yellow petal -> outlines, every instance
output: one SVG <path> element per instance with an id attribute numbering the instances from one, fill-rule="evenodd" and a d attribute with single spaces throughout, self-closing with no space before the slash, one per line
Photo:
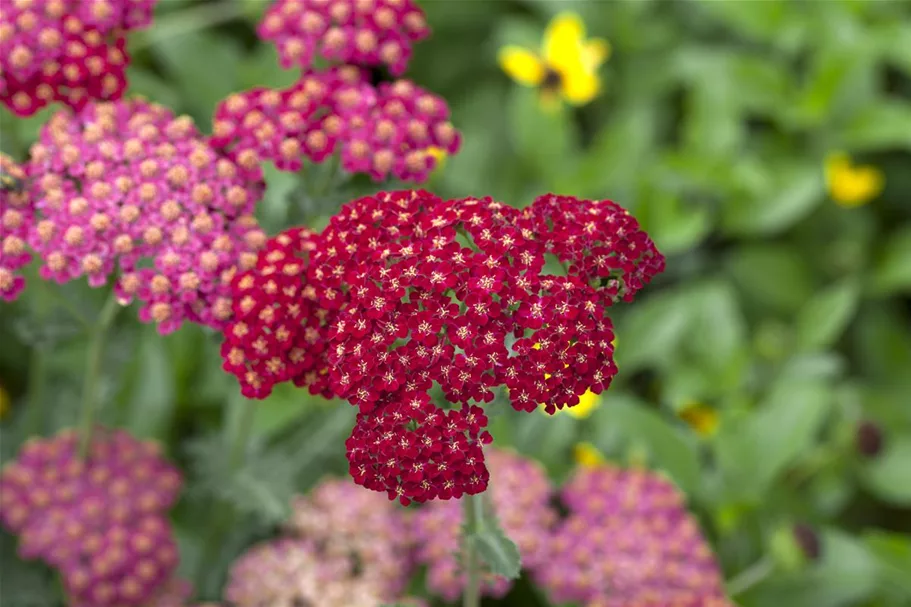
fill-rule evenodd
<path id="1" fill-rule="evenodd" d="M 600 403 L 600 397 L 592 392 L 587 390 L 580 398 L 580 402 L 576 406 L 564 408 L 565 411 L 571 416 L 578 419 L 586 418 L 590 416 Z"/>
<path id="2" fill-rule="evenodd" d="M 585 68 L 589 71 L 594 72 L 610 57 L 611 47 L 608 41 L 600 38 L 594 38 L 585 42 L 582 49 L 582 62 Z"/>
<path id="3" fill-rule="evenodd" d="M 884 177 L 881 171 L 875 167 L 866 165 L 861 166 L 853 165 L 849 157 L 845 153 L 837 152 L 827 156 L 825 163 L 825 174 L 827 187 L 831 198 L 841 206 L 850 208 L 863 205 L 871 201 L 882 192 L 884 185 Z"/>
<path id="4" fill-rule="evenodd" d="M 585 28 L 580 16 L 576 13 L 564 12 L 555 16 L 548 25 L 545 33 L 542 51 L 545 62 L 549 65 L 561 71 L 574 68 L 581 64 L 583 40 L 585 35 Z"/>
<path id="5" fill-rule="evenodd" d="M 593 100 L 600 90 L 600 81 L 596 74 L 579 69 L 563 73 L 563 78 L 561 92 L 565 100 L 574 105 L 583 105 L 588 103 Z"/>
<path id="6" fill-rule="evenodd" d="M 575 444 L 573 451 L 574 460 L 579 465 L 585 467 L 595 467 L 604 464 L 606 460 L 599 450 L 593 444 L 586 442 Z"/>
<path id="7" fill-rule="evenodd" d="M 717 411 L 711 407 L 700 403 L 693 402 L 685 406 L 677 412 L 678 416 L 685 422 L 698 434 L 703 437 L 711 436 L 716 432 L 719 424 L 719 420 Z"/>
<path id="8" fill-rule="evenodd" d="M 543 80 L 545 73 L 545 67 L 539 56 L 527 49 L 522 47 L 509 45 L 499 50 L 498 59 L 499 65 L 514 81 L 526 86 L 539 86 Z"/>

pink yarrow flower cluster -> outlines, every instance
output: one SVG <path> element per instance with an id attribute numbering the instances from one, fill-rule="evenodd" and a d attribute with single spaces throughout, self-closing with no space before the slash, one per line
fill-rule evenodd
<path id="1" fill-rule="evenodd" d="M 26 175 L 22 168 L 6 155 L 0 152 L 0 170 L 3 181 L 0 185 L 0 299 L 7 301 L 14 301 L 25 287 L 25 279 L 17 272 L 31 261 L 31 255 L 27 248 L 28 233 L 33 228 L 34 218 L 34 208 L 26 185 Z"/>
<path id="2" fill-rule="evenodd" d="M 0 13 L 0 100 L 16 114 L 27 117 L 55 100 L 80 110 L 90 100 L 118 100 L 126 87 L 125 72 L 128 62 L 125 46 L 125 33 L 149 26 L 157 0 L 8 0 Z"/>
<path id="3" fill-rule="evenodd" d="M 550 559 L 546 551 L 548 535 L 558 515 L 548 504 L 553 491 L 545 470 L 536 462 L 508 451 L 489 449 L 485 455 L 492 479 L 490 492 L 494 511 L 508 537 L 515 542 L 521 555 L 523 567 L 528 568 L 548 565 Z M 427 565 L 427 587 L 434 594 L 452 603 L 462 594 L 465 584 L 465 576 L 460 570 L 458 559 L 462 515 L 460 503 L 454 501 L 429 503 L 417 510 L 413 517 L 418 564 Z M 503 597 L 512 586 L 511 580 L 489 574 L 484 580 L 481 592 L 486 596 Z"/>
<path id="4" fill-rule="evenodd" d="M 178 561 L 178 552 L 166 514 L 176 500 L 181 486 L 179 471 L 161 457 L 157 444 L 139 441 L 121 430 L 107 431 L 99 428 L 94 431 L 86 459 L 77 456 L 78 436 L 68 429 L 48 439 L 31 439 L 0 474 L 0 522 L 19 538 L 19 555 L 25 559 L 40 559 L 59 570 L 72 607 L 136 606 L 152 599 L 171 578 Z"/>
<path id="5" fill-rule="evenodd" d="M 91 286 L 101 286 L 116 274 L 116 290 L 122 305 L 134 299 L 141 301 L 140 319 L 157 323 L 162 334 L 175 330 L 186 320 L 221 329 L 231 314 L 230 283 L 237 270 L 251 267 L 265 238 L 252 214 L 263 185 L 245 180 L 236 164 L 216 152 L 203 140 L 189 117 L 176 117 L 164 107 L 140 100 L 90 104 L 78 113 L 63 111 L 53 116 L 41 131 L 40 140 L 32 148 L 28 172 L 33 181 L 32 194 L 39 218 L 29 242 L 42 258 L 41 277 L 63 283 L 86 275 Z"/>
<path id="6" fill-rule="evenodd" d="M 404 518 L 406 514 L 382 497 L 354 485 L 348 480 L 326 480 L 315 488 L 309 496 L 295 499 L 294 512 L 285 529 L 287 535 L 255 546 L 239 558 L 231 568 L 225 598 L 234 607 L 258 607 L 262 605 L 308 605 L 314 607 L 379 607 L 385 604 L 413 605 L 419 607 L 423 603 L 401 596 L 412 571 L 410 536 Z"/>
<path id="7" fill-rule="evenodd" d="M 299 67 L 308 70 L 317 54 L 331 62 L 372 66 L 386 64 L 394 76 L 402 75 L 412 54 L 412 44 L 429 36 L 430 32 L 422 11 L 413 0 L 276 0 L 268 10 L 257 29 L 260 38 L 276 44 L 284 68 Z"/>
<path id="8" fill-rule="evenodd" d="M 722 574 L 708 544 L 701 534 L 696 519 L 686 511 L 684 497 L 671 482 L 659 474 L 639 469 L 622 469 L 609 465 L 579 469 L 562 489 L 562 499 L 570 514 L 558 524 L 545 547 L 548 557 L 546 565 L 533 568 L 533 576 L 555 603 L 576 602 L 594 607 L 662 607 L 668 605 L 687 607 L 732 607 L 725 597 Z"/>
<path id="9" fill-rule="evenodd" d="M 364 172 L 379 182 L 391 175 L 403 180 L 424 181 L 435 166 L 435 150 L 454 154 L 460 146 L 459 135 L 449 120 L 449 109 L 443 99 L 426 91 L 406 79 L 373 87 L 362 70 L 351 66 L 344 66 L 320 72 L 308 71 L 291 87 L 281 90 L 260 88 L 232 95 L 220 104 L 215 114 L 211 145 L 224 150 L 255 179 L 261 175 L 261 161 L 272 161 L 279 170 L 299 171 L 305 159 L 318 164 L 336 152 L 341 153 L 341 167 L 350 172 Z"/>

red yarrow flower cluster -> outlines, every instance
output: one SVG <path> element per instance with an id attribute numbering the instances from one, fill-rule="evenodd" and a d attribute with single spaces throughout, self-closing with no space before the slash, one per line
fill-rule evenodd
<path id="1" fill-rule="evenodd" d="M 331 62 L 373 66 L 385 64 L 394 76 L 404 73 L 412 53 L 412 44 L 430 35 L 422 10 L 411 0 L 276 0 L 268 10 L 257 29 L 259 37 L 276 45 L 284 67 L 310 68 L 316 54 Z"/>
<path id="2" fill-rule="evenodd" d="M 292 228 L 267 241 L 254 267 L 237 274 L 231 284 L 233 314 L 224 330 L 225 339 L 221 348 L 224 369 L 238 378 L 242 393 L 249 398 L 264 398 L 270 394 L 274 384 L 292 380 L 297 386 L 307 386 L 312 393 L 332 398 L 328 377 L 328 363 L 325 351 L 328 343 L 327 310 L 320 307 L 317 291 L 307 280 L 309 256 L 316 246 L 316 235 L 305 228 Z"/>
<path id="3" fill-rule="evenodd" d="M 137 440 L 124 431 L 96 429 L 85 460 L 77 456 L 77 433 L 67 430 L 49 439 L 31 439 L 21 450 L 16 460 L 5 466 L 0 476 L 0 522 L 20 539 L 19 554 L 24 559 L 40 559 L 59 570 L 72 606 L 77 607 L 102 607 L 144 604 L 171 578 L 178 561 L 177 549 L 166 514 L 177 498 L 181 483 L 180 473 L 161 457 L 158 445 Z"/>
<path id="4" fill-rule="evenodd" d="M 545 471 L 539 463 L 508 451 L 489 449 L 486 454 L 492 480 L 490 492 L 494 511 L 508 537 L 517 544 L 524 569 L 547 565 L 550 559 L 546 551 L 548 535 L 558 515 L 549 504 L 553 489 Z M 462 517 L 461 506 L 457 501 L 429 503 L 415 512 L 413 520 L 417 550 L 417 562 L 427 566 L 426 583 L 429 591 L 452 603 L 463 593 L 466 576 L 461 572 L 458 557 Z M 481 592 L 487 596 L 502 597 L 511 589 L 512 581 L 502 577 L 490 575 L 485 577 Z"/>
<path id="5" fill-rule="evenodd" d="M 9 0 L 0 12 L 0 100 L 16 114 L 27 117 L 54 100 L 80 110 L 90 100 L 118 100 L 126 87 L 125 72 L 128 62 L 125 46 L 125 32 L 149 26 L 156 0 Z"/>
<path id="6" fill-rule="evenodd" d="M 341 167 L 347 171 L 367 173 L 378 182 L 392 175 L 399 179 L 419 182 L 425 180 L 435 165 L 434 150 L 456 153 L 460 145 L 459 135 L 449 120 L 449 110 L 444 100 L 405 80 L 373 87 L 362 70 L 348 65 L 321 72 L 308 71 L 291 87 L 281 90 L 259 88 L 233 95 L 219 104 L 215 114 L 211 145 L 223 150 L 254 178 L 261 177 L 261 161 L 272 161 L 279 170 L 295 172 L 301 169 L 304 159 L 317 164 L 338 151 L 341 155 Z"/>
<path id="7" fill-rule="evenodd" d="M 17 272 L 29 263 L 31 255 L 27 248 L 28 234 L 33 227 L 34 219 L 34 208 L 26 185 L 26 175 L 22 168 L 6 155 L 0 152 L 0 299 L 7 301 L 14 301 L 25 287 L 25 279 Z"/>
<path id="8" fill-rule="evenodd" d="M 533 569 L 533 576 L 555 603 L 573 602 L 600 607 L 662 607 L 668 605 L 687 607 L 730 607 L 731 603 L 725 598 L 722 575 L 708 544 L 701 534 L 695 518 L 686 511 L 684 497 L 669 480 L 658 474 L 646 470 L 617 468 L 609 465 L 578 470 L 563 488 L 562 499 L 570 514 L 559 524 L 546 544 L 547 562 Z"/>
<path id="9" fill-rule="evenodd" d="M 176 117 L 164 107 L 140 100 L 87 105 L 81 112 L 63 111 L 53 116 L 41 131 L 40 141 L 33 146 L 28 171 L 33 183 L 32 194 L 39 217 L 29 242 L 42 258 L 41 277 L 63 283 L 85 275 L 90 285 L 98 287 L 119 271 L 116 288 L 121 303 L 141 300 L 140 320 L 157 323 L 162 334 L 175 330 L 186 320 L 221 329 L 231 315 L 230 284 L 236 270 L 252 267 L 265 237 L 251 213 L 262 192 L 262 185 L 245 180 L 236 164 L 208 146 L 188 117 Z"/>

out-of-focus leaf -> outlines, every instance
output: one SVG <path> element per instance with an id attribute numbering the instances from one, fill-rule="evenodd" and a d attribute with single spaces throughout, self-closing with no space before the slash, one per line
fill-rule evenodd
<path id="1" fill-rule="evenodd" d="M 902 290 L 911 290 L 911 228 L 904 228 L 892 233 L 887 239 L 884 248 L 883 253 L 875 265 L 871 281 L 872 288 L 877 294 L 885 295 Z"/>
<path id="2" fill-rule="evenodd" d="M 257 46 L 255 52 L 247 56 L 240 62 L 237 76 L 240 90 L 245 90 L 259 87 L 282 88 L 292 85 L 299 77 L 299 70 L 285 70 L 280 64 L 278 54 L 275 47 L 271 44 Z M 264 4 L 257 0 L 256 4 Z"/>
<path id="3" fill-rule="evenodd" d="M 597 418 L 599 427 L 614 427 L 622 429 L 622 434 L 628 439 L 643 444 L 651 454 L 654 467 L 665 470 L 684 492 L 690 495 L 697 495 L 701 488 L 701 472 L 695 443 L 686 439 L 680 430 L 670 425 L 667 420 L 634 399 L 617 395 L 604 404 Z"/>
<path id="4" fill-rule="evenodd" d="M 878 530 L 869 532 L 863 537 L 868 549 L 878 558 L 883 570 L 884 578 L 902 590 L 907 599 L 911 599 L 911 578 L 908 574 L 911 570 L 911 538 L 906 534 L 892 533 Z"/>
<path id="5" fill-rule="evenodd" d="M 901 383 L 911 389 L 911 385 L 908 370 L 911 366 L 911 333 L 899 328 L 907 326 L 907 320 L 896 307 L 888 304 L 866 306 L 856 322 L 857 333 L 854 347 L 856 363 L 859 371 L 869 378 L 871 385 L 893 385 Z"/>
<path id="6" fill-rule="evenodd" d="M 469 505 L 475 509 L 474 516 L 478 518 L 475 529 L 466 528 L 463 532 L 466 536 L 465 540 L 471 542 L 489 571 L 496 575 L 511 579 L 518 579 L 521 569 L 521 556 L 515 543 L 506 535 L 494 510 L 489 504 L 483 501 L 480 503 L 474 502 Z M 482 500 L 487 496 L 483 495 L 471 497 L 466 495 L 461 499 Z"/>
<path id="7" fill-rule="evenodd" d="M 778 382 L 750 416 L 736 425 L 723 426 L 716 440 L 717 454 L 727 483 L 734 494 L 757 501 L 781 472 L 812 445 L 831 405 L 832 393 L 826 384 L 818 380 L 786 379 Z"/>
<path id="8" fill-rule="evenodd" d="M 734 280 L 744 295 L 744 301 L 757 306 L 768 307 L 775 311 L 790 312 L 796 311 L 812 295 L 811 270 L 806 261 L 796 250 L 781 245 L 766 244 L 762 245 L 744 245 L 732 252 L 727 261 L 728 267 Z"/>
<path id="9" fill-rule="evenodd" d="M 617 364 L 626 372 L 631 372 L 642 366 L 663 364 L 673 359 L 674 355 L 698 311 L 699 298 L 697 293 L 684 289 L 674 292 L 663 293 L 635 304 L 625 317 L 617 323 L 616 333 L 621 344 L 616 351 Z"/>
<path id="10" fill-rule="evenodd" d="M 509 114 L 511 121 L 511 131 L 516 153 L 528 163 L 535 171 L 539 172 L 547 179 L 552 179 L 573 165 L 575 158 L 575 149 L 568 108 L 559 103 L 551 111 L 542 106 L 538 91 L 516 85 L 511 93 Z"/>
<path id="11" fill-rule="evenodd" d="M 3 573 L 3 579 L 0 585 L 0 603 L 5 607 L 46 607 L 58 604 L 59 600 L 55 593 L 50 570 L 37 562 L 25 562 L 16 555 L 15 537 L 3 531 L 0 535 L 0 569 Z"/>
<path id="12" fill-rule="evenodd" d="M 822 533 L 821 561 L 815 567 L 795 573 L 770 577 L 738 598 L 743 607 L 846 607 L 855 605 L 875 592 L 878 587 L 880 569 L 874 557 L 861 542 L 841 532 L 829 531 Z"/>
<path id="13" fill-rule="evenodd" d="M 859 282 L 852 278 L 848 278 L 814 295 L 799 312 L 797 319 L 797 346 L 802 349 L 810 350 L 827 348 L 839 338 L 854 315 L 859 302 L 860 288 Z"/>
<path id="14" fill-rule="evenodd" d="M 878 150 L 888 148 L 911 150 L 911 108 L 906 101 L 892 98 L 881 100 L 855 113 L 839 135 L 839 141 L 844 148 L 856 151 Z"/>
<path id="15" fill-rule="evenodd" d="M 136 436 L 161 440 L 165 438 L 173 420 L 173 414 L 176 403 L 176 394 L 174 382 L 175 371 L 162 340 L 153 326 L 146 326 L 142 332 L 133 371 L 137 378 L 132 389 L 126 399 L 128 409 L 126 427 Z"/>
<path id="16" fill-rule="evenodd" d="M 777 233 L 790 227 L 809 214 L 824 198 L 824 186 L 821 166 L 810 165 L 804 163 L 790 167 L 780 167 L 775 185 L 768 191 L 758 196 L 731 200 L 724 206 L 723 224 L 728 231 L 739 235 L 767 235 Z"/>
<path id="17" fill-rule="evenodd" d="M 911 447 L 911 436 L 895 435 L 887 440 L 884 451 L 865 466 L 864 481 L 883 500 L 900 505 L 911 505 Z"/>
<path id="18" fill-rule="evenodd" d="M 679 197 L 666 192 L 653 192 L 636 210 L 636 215 L 663 254 L 670 255 L 688 250 L 697 245 L 708 235 L 712 227 L 710 210 L 702 206 L 684 205 Z"/>

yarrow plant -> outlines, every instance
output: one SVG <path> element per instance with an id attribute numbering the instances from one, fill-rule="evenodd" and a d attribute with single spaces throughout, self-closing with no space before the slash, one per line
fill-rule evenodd
<path id="1" fill-rule="evenodd" d="M 19 554 L 26 559 L 39 559 L 60 571 L 71 605 L 78 607 L 99 607 L 145 604 L 172 577 L 178 561 L 177 547 L 166 514 L 176 500 L 181 484 L 181 476 L 177 469 L 163 459 L 156 444 L 140 441 L 123 431 L 97 428 L 84 457 L 80 457 L 78 433 L 67 430 L 47 439 L 32 439 L 24 446 L 15 460 L 4 467 L 0 477 L 0 520 L 7 529 L 20 537 Z"/>
<path id="2" fill-rule="evenodd" d="M 0 12 L 0 101 L 18 115 L 27 117 L 52 102 L 60 102 L 78 110 L 91 100 L 115 100 L 121 97 L 127 85 L 125 72 L 129 61 L 126 51 L 125 33 L 149 26 L 157 0 L 9 0 Z"/>
<path id="3" fill-rule="evenodd" d="M 27 248 L 28 234 L 33 227 L 34 219 L 33 205 L 25 183 L 26 176 L 24 170 L 7 155 L 0 153 L 0 169 L 3 181 L 0 185 L 0 299 L 11 302 L 20 294 L 25 285 L 25 280 L 18 272 L 31 261 L 31 255 Z"/>
<path id="4" fill-rule="evenodd" d="M 236 269 L 250 267 L 266 238 L 251 214 L 263 191 L 260 183 L 244 180 L 234 162 L 218 154 L 204 141 L 188 117 L 176 117 L 164 107 L 140 100 L 87 105 L 79 114 L 67 110 L 54 115 L 41 132 L 40 140 L 32 148 L 28 172 L 33 179 L 32 196 L 39 217 L 29 242 L 42 259 L 41 277 L 62 283 L 84 276 L 97 288 L 116 275 L 116 292 L 121 305 L 136 299 L 142 302 L 140 320 L 156 323 L 163 334 L 174 331 L 185 319 L 220 329 L 231 315 L 230 282 Z"/>

